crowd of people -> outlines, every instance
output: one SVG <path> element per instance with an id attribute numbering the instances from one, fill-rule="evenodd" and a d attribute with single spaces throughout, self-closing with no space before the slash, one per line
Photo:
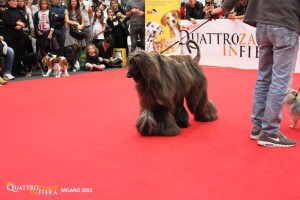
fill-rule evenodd
<path id="1" fill-rule="evenodd" d="M 221 7 L 224 1 L 224 0 L 218 3 L 215 3 L 214 0 L 205 0 L 203 5 L 200 1 L 194 0 L 188 0 L 188 2 L 181 2 L 180 7 L 180 11 L 181 19 L 185 19 L 189 20 L 193 23 L 195 24 L 196 23 L 196 19 L 208 19 L 209 17 L 209 11 L 210 11 L 215 8 L 220 7 Z M 243 19 L 247 8 L 248 2 L 248 0 L 239 0 L 237 4 L 235 6 L 230 12 L 226 11 L 222 16 L 218 16 L 219 18 L 228 19 L 233 19 L 231 20 L 238 19 Z"/>
<path id="2" fill-rule="evenodd" d="M 80 69 L 93 70 L 103 70 L 104 68 L 121 67 L 122 58 L 113 59 L 113 48 L 124 48 L 127 55 L 137 47 L 144 48 L 145 44 L 145 18 L 144 14 L 145 8 L 145 2 L 142 0 L 130 0 L 125 2 L 116 0 L 68 0 L 64 1 L 60 0 L 0 0 L 0 47 L 1 67 L 0 86 L 11 80 L 15 79 L 15 77 L 26 76 L 29 70 L 22 62 L 25 57 L 34 53 L 39 53 L 42 57 L 49 53 L 59 56 L 63 56 L 67 58 L 71 70 L 75 71 Z M 83 67 L 79 65 L 80 55 L 83 51 L 86 55 L 87 60 Z M 84 38 L 78 38 L 74 36 L 73 31 L 85 33 Z M 6 51 L 2 51 L 1 47 L 2 43 L 5 47 Z M 129 37 L 131 41 L 131 48 L 129 48 L 128 41 Z M 98 59 L 94 59 L 97 55 Z"/>
<path id="3" fill-rule="evenodd" d="M 50 52 L 51 53 L 58 56 L 64 56 L 69 60 L 70 70 L 75 71 L 81 69 L 103 69 L 102 67 L 94 68 L 84 66 L 80 68 L 80 54 L 84 51 L 89 58 L 87 49 L 92 43 L 96 49 L 97 54 L 101 61 L 99 65 L 104 66 L 104 68 L 120 67 L 120 60 L 113 60 L 113 48 L 121 48 L 126 49 L 126 56 L 131 52 L 135 50 L 138 46 L 143 49 L 145 48 L 145 1 L 141 0 L 64 0 L 0 0 L 0 37 L 1 42 L 7 45 L 8 49 L 5 54 L 0 50 L 0 55 L 2 59 L 2 76 L 0 76 L 0 85 L 19 76 L 25 76 L 30 69 L 23 65 L 22 60 L 26 56 L 36 52 L 43 56 Z M 197 23 L 196 19 L 207 19 L 209 11 L 223 4 L 218 5 L 212 0 L 205 0 L 204 4 L 196 0 L 188 0 L 188 2 L 182 2 L 180 6 L 181 18 L 189 20 L 193 23 Z M 236 6 L 230 13 L 226 13 L 220 17 L 232 19 L 242 19 L 245 13 L 248 0 L 240 0 Z M 70 28 L 74 27 L 86 33 L 86 37 L 83 39 L 74 38 L 70 33 Z M 131 48 L 129 48 L 128 41 L 130 37 Z"/>

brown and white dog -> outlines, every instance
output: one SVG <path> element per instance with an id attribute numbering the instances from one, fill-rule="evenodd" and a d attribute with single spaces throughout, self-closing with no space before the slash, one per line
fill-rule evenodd
<path id="1" fill-rule="evenodd" d="M 170 37 L 175 39 L 176 40 L 180 40 L 180 14 L 179 10 L 173 10 L 164 14 L 161 19 L 161 24 L 164 26 L 168 26 L 170 29 Z"/>
<path id="2" fill-rule="evenodd" d="M 180 41 L 181 37 L 180 36 L 180 14 L 179 10 L 173 10 L 164 14 L 161 19 L 161 23 L 163 26 L 167 26 L 169 27 L 170 37 L 169 39 L 164 39 L 164 45 L 165 49 L 169 47 L 175 43 L 176 41 Z M 179 44 L 176 44 L 166 51 L 166 53 L 171 53 L 175 51 L 179 48 Z"/>
<path id="3" fill-rule="evenodd" d="M 48 77 L 52 71 L 55 71 L 55 77 L 68 76 L 69 76 L 68 71 L 68 63 L 66 58 L 62 56 L 59 56 L 48 54 L 43 58 L 42 62 L 47 65 L 48 69 L 47 73 L 44 75 L 42 76 L 47 77 Z M 62 73 L 62 72 L 64 72 L 63 76 Z"/>

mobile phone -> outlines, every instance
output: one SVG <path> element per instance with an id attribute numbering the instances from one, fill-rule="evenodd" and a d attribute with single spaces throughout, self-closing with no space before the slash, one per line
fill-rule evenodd
<path id="1" fill-rule="evenodd" d="M 138 9 L 138 6 L 134 6 L 135 9 Z"/>
<path id="2" fill-rule="evenodd" d="M 209 6 L 210 6 L 211 2 L 207 2 L 206 5 Z"/>

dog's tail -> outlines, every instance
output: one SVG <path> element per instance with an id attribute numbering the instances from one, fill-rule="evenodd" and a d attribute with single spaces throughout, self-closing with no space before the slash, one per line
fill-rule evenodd
<path id="1" fill-rule="evenodd" d="M 191 52 L 191 48 L 196 49 L 197 49 L 197 53 L 195 57 L 194 56 L 194 61 L 197 63 L 199 63 L 201 56 L 200 48 L 198 44 L 194 41 L 192 40 L 188 40 L 186 43 L 187 48 L 190 54 Z M 195 44 L 193 45 L 195 46 L 191 46 L 191 43 Z"/>

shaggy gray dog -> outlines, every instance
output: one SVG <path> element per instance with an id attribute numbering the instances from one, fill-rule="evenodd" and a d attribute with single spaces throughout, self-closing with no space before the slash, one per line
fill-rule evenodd
<path id="1" fill-rule="evenodd" d="M 292 120 L 293 124 L 288 127 L 292 128 L 296 128 L 298 122 L 300 117 L 300 97 L 297 90 L 291 89 L 288 94 L 287 96 L 286 105 L 288 106 L 289 112 L 290 115 Z"/>
<path id="2" fill-rule="evenodd" d="M 141 135 L 148 136 L 156 135 L 167 136 L 173 136 L 179 134 L 182 128 L 188 127 L 188 113 L 184 106 L 184 97 L 188 108 L 193 115 L 195 120 L 207 122 L 212 121 L 217 119 L 217 111 L 213 103 L 208 100 L 207 87 L 207 80 L 199 64 L 194 60 L 199 61 L 200 53 L 198 45 L 193 41 L 188 41 L 187 46 L 190 51 L 190 43 L 194 43 L 197 47 L 198 53 L 195 59 L 188 55 L 166 56 L 157 54 L 155 55 L 139 49 L 130 54 L 127 60 L 127 64 L 128 70 L 127 77 L 135 80 L 140 102 L 140 114 L 136 126 Z"/>

